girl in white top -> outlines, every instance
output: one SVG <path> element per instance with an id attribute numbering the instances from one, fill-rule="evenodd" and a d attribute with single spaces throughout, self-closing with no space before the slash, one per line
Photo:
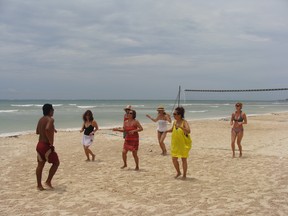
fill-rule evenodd
<path id="1" fill-rule="evenodd" d="M 164 107 L 160 106 L 157 109 L 158 113 L 157 117 L 155 119 L 150 116 L 151 115 L 145 115 L 154 122 L 156 122 L 158 123 L 157 130 L 157 135 L 159 144 L 162 151 L 162 155 L 166 155 L 167 153 L 166 146 L 165 148 L 164 140 L 166 136 L 166 133 L 164 133 L 167 129 L 167 122 L 171 123 L 171 120 L 170 115 L 165 113 Z"/>

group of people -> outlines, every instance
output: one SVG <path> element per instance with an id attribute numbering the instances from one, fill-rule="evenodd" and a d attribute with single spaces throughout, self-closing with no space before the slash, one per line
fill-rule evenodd
<path id="1" fill-rule="evenodd" d="M 157 136 L 160 147 L 162 151 L 161 155 L 167 155 L 167 150 L 164 141 L 167 133 L 171 133 L 171 145 L 170 149 L 173 163 L 176 172 L 175 179 L 182 175 L 182 179 L 186 179 L 188 166 L 187 161 L 192 144 L 192 140 L 190 136 L 191 131 L 189 124 L 184 118 L 185 110 L 183 107 L 177 107 L 173 113 L 174 121 L 171 128 L 168 130 L 168 123 L 172 123 L 170 115 L 166 113 L 163 106 L 157 108 L 158 114 L 156 118 L 146 115 L 150 119 L 158 124 L 157 129 Z M 43 112 L 43 117 L 39 119 L 35 134 L 39 134 L 39 141 L 36 147 L 38 165 L 36 169 L 37 187 L 40 190 L 45 190 L 42 184 L 42 172 L 46 161 L 52 164 L 48 177 L 45 183 L 48 188 L 53 188 L 51 181 L 60 164 L 58 156 L 54 149 L 54 133 L 58 133 L 54 125 L 54 121 L 53 117 L 54 111 L 52 104 L 44 104 L 42 108 Z M 131 105 L 129 105 L 123 110 L 125 111 L 123 125 L 122 127 L 114 128 L 111 130 L 123 133 L 124 143 L 122 151 L 123 168 L 127 167 L 127 153 L 131 150 L 135 163 L 135 170 L 139 170 L 139 158 L 137 153 L 139 146 L 139 132 L 143 131 L 143 128 L 140 123 L 136 118 L 136 111 L 132 109 Z M 239 150 L 239 157 L 242 157 L 242 149 L 241 142 L 244 133 L 243 124 L 247 124 L 247 119 L 246 114 L 242 112 L 242 103 L 236 103 L 235 105 L 236 111 L 231 115 L 230 124 L 232 128 L 231 131 L 231 141 L 232 157 L 235 157 L 235 144 L 236 140 Z M 87 110 L 83 115 L 83 123 L 80 132 L 83 132 L 82 141 L 84 152 L 87 158 L 86 161 L 90 161 L 90 155 L 93 162 L 95 159 L 95 155 L 89 147 L 93 143 L 95 131 L 99 130 L 98 125 L 93 116 L 92 110 Z M 180 169 L 179 159 L 181 157 L 183 174 L 182 174 Z"/>

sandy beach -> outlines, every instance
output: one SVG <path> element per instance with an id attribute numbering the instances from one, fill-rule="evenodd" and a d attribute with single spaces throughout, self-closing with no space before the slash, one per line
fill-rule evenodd
<path id="1" fill-rule="evenodd" d="M 78 132 L 58 132 L 55 136 L 55 146 L 60 159 L 60 166 L 53 180 L 54 190 L 37 191 L 35 169 L 37 164 L 35 147 L 38 139 L 36 134 L 24 135 L 13 137 L 0 138 L 0 176 L 0 215 L 94 215 L 104 216 L 109 215 L 202 215 L 220 216 L 231 215 L 288 215 L 288 122 L 288 113 L 274 114 L 248 117 L 248 125 L 245 125 L 245 134 L 242 142 L 243 150 L 243 158 L 233 158 L 230 146 L 230 127 L 228 119 L 212 120 L 200 120 L 189 122 L 192 132 L 193 146 L 188 159 L 188 176 L 187 180 L 174 179 L 175 172 L 170 155 L 161 157 L 156 135 L 156 124 L 144 124 L 144 131 L 140 133 L 140 147 L 139 151 L 140 165 L 140 171 L 134 171 L 135 164 L 131 153 L 128 154 L 128 168 L 120 169 L 122 165 L 121 153 L 123 142 L 122 134 L 106 130 L 101 130 L 96 133 L 95 141 L 91 148 L 96 154 L 96 160 L 92 162 L 87 162 L 80 142 L 82 134 Z M 43 174 L 43 179 L 45 182 L 50 164 L 46 164 Z M 170 150 L 170 134 L 166 139 L 166 147 Z"/>

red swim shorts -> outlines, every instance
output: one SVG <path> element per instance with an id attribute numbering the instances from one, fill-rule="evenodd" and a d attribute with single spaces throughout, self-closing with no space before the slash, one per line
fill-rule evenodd
<path id="1" fill-rule="evenodd" d="M 48 161 L 48 163 L 59 163 L 59 159 L 57 154 L 54 150 L 54 149 L 53 145 L 51 148 L 50 144 L 43 142 L 39 141 L 36 147 L 37 155 L 37 160 L 40 161 Z"/>

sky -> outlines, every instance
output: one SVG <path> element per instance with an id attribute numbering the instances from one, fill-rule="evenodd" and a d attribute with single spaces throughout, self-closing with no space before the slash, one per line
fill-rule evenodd
<path id="1" fill-rule="evenodd" d="M 179 84 L 183 89 L 231 89 L 284 88 L 288 87 L 288 0 L 282 0 L 107 0 L 0 0 L 0 99 L 176 99 Z"/>

